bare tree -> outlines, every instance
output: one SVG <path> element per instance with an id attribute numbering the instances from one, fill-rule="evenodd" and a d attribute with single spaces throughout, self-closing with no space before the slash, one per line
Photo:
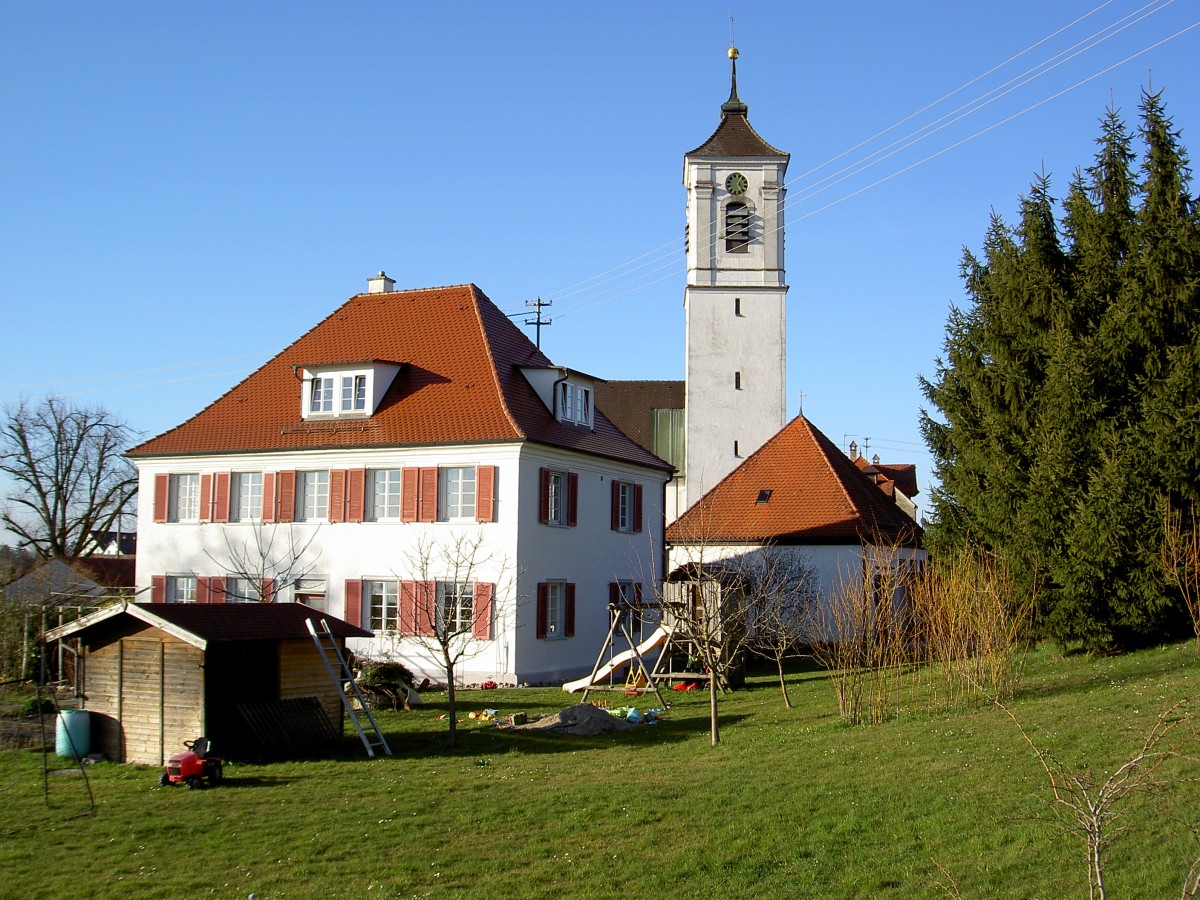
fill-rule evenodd
<path id="1" fill-rule="evenodd" d="M 285 529 L 277 523 L 255 523 L 251 535 L 240 542 L 236 538 L 240 531 L 227 528 L 223 532 L 227 553 L 223 559 L 206 552 L 210 559 L 228 573 L 237 582 L 232 586 L 228 583 L 221 589 L 226 600 L 232 602 L 274 602 L 282 589 L 294 584 L 312 572 L 321 558 L 319 551 L 310 557 L 309 552 L 315 541 L 319 527 L 306 534 L 296 532 L 296 525 L 288 524 Z"/>
<path id="2" fill-rule="evenodd" d="M 1137 795 L 1163 789 L 1177 781 L 1166 770 L 1167 765 L 1177 759 L 1196 760 L 1186 752 L 1198 738 L 1198 721 L 1190 698 L 1185 698 L 1162 712 L 1144 738 L 1141 748 L 1103 780 L 1098 780 L 1089 769 L 1080 771 L 1067 766 L 1035 743 L 1014 713 L 1002 701 L 994 700 L 1014 723 L 1036 756 L 1048 779 L 1053 799 L 1052 808 L 1062 824 L 1065 832 L 1076 835 L 1085 844 L 1091 900 L 1102 900 L 1106 895 L 1104 878 L 1106 855 L 1115 839 L 1128 828 L 1123 821 L 1130 800 Z M 1197 864 L 1194 863 L 1185 880 L 1182 897 L 1195 896 Z"/>
<path id="3" fill-rule="evenodd" d="M 418 539 L 406 555 L 407 571 L 400 576 L 399 616 L 400 633 L 419 641 L 438 659 L 445 673 L 448 696 L 449 745 L 454 748 L 457 738 L 456 679 L 460 663 L 480 652 L 484 641 L 491 639 L 499 630 L 501 621 L 515 611 L 516 599 L 513 595 L 515 579 L 509 560 L 486 544 L 485 535 L 477 530 L 450 530 L 438 539 L 427 534 Z"/>
<path id="4" fill-rule="evenodd" d="M 708 674 L 710 713 L 710 740 L 714 747 L 720 742 L 718 694 L 729 691 L 742 664 L 749 634 L 747 608 L 748 583 L 744 562 L 735 556 L 724 558 L 720 550 L 698 539 L 672 548 L 673 571 L 662 585 L 658 600 L 666 625 L 672 628 L 675 645 L 686 645 Z"/>
<path id="5" fill-rule="evenodd" d="M 1185 527 L 1182 511 L 1172 510 L 1166 500 L 1162 501 L 1164 524 L 1161 552 L 1162 568 L 1168 580 L 1176 586 L 1187 608 L 1196 640 L 1196 647 L 1200 652 L 1200 533 L 1196 526 L 1196 510 L 1194 504 L 1188 517 L 1188 527 Z"/>
<path id="6" fill-rule="evenodd" d="M 61 398 L 50 397 L 35 405 L 23 401 L 8 408 L 0 433 L 0 470 L 15 482 L 15 488 L 8 494 L 0 521 L 28 547 L 43 558 L 84 555 L 94 532 L 109 531 L 137 492 L 137 476 L 133 465 L 121 455 L 135 436 L 133 430 L 101 408 L 81 407 Z"/>
<path id="7" fill-rule="evenodd" d="M 811 609 L 818 601 L 819 589 L 816 570 L 807 558 L 788 548 L 768 546 L 753 554 L 742 557 L 747 592 L 745 602 L 750 619 L 748 638 L 748 649 L 775 662 L 785 708 L 792 708 L 784 671 L 784 662 L 806 641 L 808 624 L 811 620 Z"/>

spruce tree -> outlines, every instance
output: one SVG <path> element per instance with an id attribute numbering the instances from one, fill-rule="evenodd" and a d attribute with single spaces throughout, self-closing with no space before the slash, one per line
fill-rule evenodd
<path id="1" fill-rule="evenodd" d="M 1158 568 L 1164 508 L 1190 509 L 1200 493 L 1200 236 L 1185 152 L 1158 94 L 1143 94 L 1140 135 L 1146 151 L 1137 170 L 1130 136 L 1115 109 L 1103 117 L 1095 160 L 1070 183 L 1059 225 L 1047 177 L 1038 178 L 1021 202 L 1019 226 L 1011 228 L 994 216 L 979 259 L 967 251 L 961 268 L 969 305 L 952 310 L 934 380 L 920 383 L 937 416 L 922 410 L 922 428 L 936 463 L 940 484 L 933 493 L 932 546 L 980 545 L 1005 555 L 1025 590 L 1038 592 L 1041 633 L 1093 647 L 1127 644 L 1171 633 L 1181 607 Z"/>

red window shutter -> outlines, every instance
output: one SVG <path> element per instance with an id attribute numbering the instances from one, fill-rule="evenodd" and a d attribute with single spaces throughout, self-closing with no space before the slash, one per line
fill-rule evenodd
<path id="1" fill-rule="evenodd" d="M 227 601 L 226 579 L 221 576 L 214 576 L 209 579 L 209 593 L 210 603 L 223 603 Z M 200 581 L 205 580 L 201 577 Z"/>
<path id="2" fill-rule="evenodd" d="M 620 584 L 616 582 L 611 582 L 609 585 L 609 602 L 610 608 L 616 609 L 620 600 Z"/>
<path id="3" fill-rule="evenodd" d="M 495 486 L 497 466 L 478 466 L 476 472 L 476 522 L 495 522 Z"/>
<path id="4" fill-rule="evenodd" d="M 348 579 L 345 583 L 344 620 L 353 625 L 361 626 L 363 622 L 362 609 L 362 595 L 363 581 L 356 579 Z"/>
<path id="5" fill-rule="evenodd" d="M 492 620 L 494 585 L 487 583 L 476 583 L 474 590 L 474 610 L 473 633 L 474 638 L 481 640 L 489 640 L 492 636 Z"/>
<path id="6" fill-rule="evenodd" d="M 611 483 L 611 529 L 615 531 L 620 530 L 620 502 L 621 482 L 614 479 Z"/>
<path id="7" fill-rule="evenodd" d="M 366 470 L 362 468 L 347 470 L 346 522 L 360 523 L 364 521 L 365 474 Z"/>
<path id="8" fill-rule="evenodd" d="M 417 581 L 401 581 L 399 588 L 398 617 L 397 630 L 400 635 L 411 636 L 418 634 L 417 625 Z"/>
<path id="9" fill-rule="evenodd" d="M 437 520 L 438 480 L 438 467 L 421 467 L 419 473 L 418 522 L 433 522 Z"/>
<path id="10" fill-rule="evenodd" d="M 278 475 L 277 489 L 278 493 L 278 512 L 277 521 L 282 522 L 295 522 L 296 478 L 296 471 L 280 471 Z"/>
<path id="11" fill-rule="evenodd" d="M 170 479 L 169 474 L 155 474 L 154 479 L 154 489 L 153 518 L 155 522 L 166 522 L 169 514 L 169 501 Z"/>
<path id="12" fill-rule="evenodd" d="M 578 497 L 578 473 L 568 473 L 567 478 L 567 525 L 573 527 L 577 525 Z"/>
<path id="13" fill-rule="evenodd" d="M 212 521 L 219 523 L 225 523 L 229 522 L 231 476 L 229 472 L 216 473 L 215 480 L 215 500 Z"/>
<path id="14" fill-rule="evenodd" d="M 212 489 L 212 484 L 213 476 L 210 474 L 202 474 L 200 477 L 200 491 L 198 520 L 201 522 L 208 522 L 212 521 L 212 500 L 213 496 Z"/>
<path id="15" fill-rule="evenodd" d="M 270 603 L 275 601 L 276 583 L 276 579 L 272 578 L 267 578 L 262 580 L 260 588 L 260 598 L 262 602 Z"/>
<path id="16" fill-rule="evenodd" d="M 545 583 L 539 583 L 537 586 L 537 617 L 535 635 L 536 639 L 544 639 L 547 637 L 548 627 L 549 585 Z"/>
<path id="17" fill-rule="evenodd" d="M 549 523 L 549 500 L 550 470 L 544 467 L 539 469 L 539 494 L 538 507 L 539 505 L 538 518 L 539 522 L 545 524 Z"/>
<path id="18" fill-rule="evenodd" d="M 423 581 L 417 583 L 417 634 L 421 636 L 431 636 L 436 635 L 437 629 L 436 581 Z"/>
<path id="19" fill-rule="evenodd" d="M 276 472 L 264 472 L 263 477 L 262 506 L 262 513 L 261 517 L 263 522 L 277 522 L 276 499 Z"/>
<path id="20" fill-rule="evenodd" d="M 213 602 L 211 591 L 211 587 L 210 578 L 203 576 L 196 578 L 196 589 L 195 602 L 198 604 L 208 604 Z M 223 593 L 220 600 L 224 601 Z"/>
<path id="21" fill-rule="evenodd" d="M 151 576 L 151 603 L 162 603 L 166 602 L 166 576 L 159 575 Z"/>
<path id="22" fill-rule="evenodd" d="M 419 490 L 419 472 L 417 468 L 406 467 L 402 469 L 401 521 L 406 522 L 416 522 L 417 518 Z"/>
<path id="23" fill-rule="evenodd" d="M 640 483 L 633 485 L 634 502 L 633 519 L 633 530 L 640 533 L 643 529 L 643 514 L 642 509 L 643 487 Z"/>
<path id="24" fill-rule="evenodd" d="M 573 637 L 575 633 L 576 592 L 574 583 L 567 583 L 564 587 L 565 602 L 564 617 L 564 637 Z"/>
<path id="25" fill-rule="evenodd" d="M 345 521 L 346 474 L 345 470 L 336 469 L 329 472 L 329 485 L 328 516 L 330 523 L 339 523 Z"/>

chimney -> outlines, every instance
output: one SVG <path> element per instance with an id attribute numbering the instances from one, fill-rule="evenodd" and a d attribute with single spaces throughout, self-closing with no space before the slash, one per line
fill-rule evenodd
<path id="1" fill-rule="evenodd" d="M 377 276 L 368 279 L 368 293 L 379 293 L 390 292 L 394 290 L 395 280 L 387 276 L 385 272 L 381 270 Z"/>

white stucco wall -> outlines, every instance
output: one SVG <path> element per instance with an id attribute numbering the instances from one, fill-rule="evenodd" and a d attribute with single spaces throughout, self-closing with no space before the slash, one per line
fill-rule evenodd
<path id="1" fill-rule="evenodd" d="M 819 601 L 823 609 L 828 609 L 830 601 L 843 584 L 861 584 L 865 564 L 873 567 L 888 568 L 911 561 L 925 560 L 925 550 L 904 548 L 893 549 L 853 544 L 814 544 L 772 548 L 769 552 L 780 552 L 797 558 L 812 566 L 816 577 Z M 750 556 L 750 561 L 766 552 L 761 545 L 714 545 L 678 545 L 670 548 L 668 574 L 685 564 L 708 564 Z"/>
<path id="2" fill-rule="evenodd" d="M 688 218 L 687 285 L 684 299 L 686 322 L 687 494 L 685 506 L 694 503 L 782 428 L 786 422 L 786 295 L 784 256 L 784 159 L 686 157 L 684 171 Z M 729 201 L 743 201 L 751 208 L 751 240 L 744 253 L 726 251 L 723 214 Z M 735 172 L 745 175 L 749 186 L 743 195 L 731 195 L 725 188 L 726 179 Z"/>
<path id="3" fill-rule="evenodd" d="M 495 584 L 493 640 L 471 642 L 458 670 L 462 683 L 556 682 L 589 671 L 607 629 L 608 582 L 618 580 L 653 581 L 661 575 L 663 473 L 533 444 L 498 444 L 270 454 L 238 454 L 140 460 L 138 584 L 141 601 L 149 601 L 152 575 L 228 576 L 229 548 L 273 532 L 280 543 L 313 541 L 303 568 L 327 580 L 326 610 L 344 618 L 346 580 L 441 578 L 434 564 L 416 572 L 419 544 L 448 547 L 457 539 L 483 538 L 471 580 Z M 263 471 L 496 465 L 494 523 L 403 523 L 397 522 L 254 524 L 244 523 L 154 523 L 154 475 L 161 473 Z M 573 638 L 539 641 L 536 637 L 536 584 L 553 578 L 576 583 L 576 632 Z M 371 639 L 351 639 L 350 648 L 364 657 L 399 659 L 419 677 L 445 680 L 437 650 L 418 639 L 382 633 Z M 538 521 L 539 471 L 544 466 L 579 473 L 578 525 L 569 528 L 544 525 Z M 611 484 L 613 478 L 643 484 L 643 532 L 626 535 L 610 530 Z M 285 586 L 277 599 L 291 601 L 294 593 Z"/>

